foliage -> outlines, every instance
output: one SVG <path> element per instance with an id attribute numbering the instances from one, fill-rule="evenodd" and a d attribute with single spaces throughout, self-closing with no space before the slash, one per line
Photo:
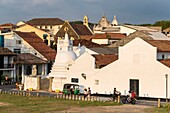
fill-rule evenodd
<path id="1" fill-rule="evenodd" d="M 161 20 L 163 21 L 158 21 L 153 24 L 153 26 L 162 26 L 162 28 L 163 30 L 169 27 L 170 27 L 170 21 L 168 20 Z"/>
<path id="2" fill-rule="evenodd" d="M 170 27 L 170 20 L 160 20 L 162 21 L 158 21 L 153 24 L 139 24 L 139 26 L 161 26 L 163 31 L 165 29 L 169 27 Z"/>

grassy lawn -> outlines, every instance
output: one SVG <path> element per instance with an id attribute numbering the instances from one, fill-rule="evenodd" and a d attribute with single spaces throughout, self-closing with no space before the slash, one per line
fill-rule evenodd
<path id="1" fill-rule="evenodd" d="M 0 94 L 0 103 L 4 103 L 9 105 L 4 106 L 0 106 L 0 112 L 3 113 L 28 113 L 32 112 L 36 113 L 43 112 L 50 112 L 66 110 L 72 107 L 78 107 L 95 106 L 109 106 L 118 105 L 117 103 L 111 102 L 101 102 L 93 101 L 95 102 L 83 101 L 78 101 L 62 99 L 57 99 L 53 97 L 35 97 L 31 96 L 31 97 L 15 95 L 4 94 Z"/>
<path id="2" fill-rule="evenodd" d="M 155 108 L 157 107 L 149 109 L 146 111 L 149 113 L 149 112 L 156 113 L 170 113 L 170 103 L 168 104 L 167 104 L 163 106 L 159 107 L 161 108 Z"/>

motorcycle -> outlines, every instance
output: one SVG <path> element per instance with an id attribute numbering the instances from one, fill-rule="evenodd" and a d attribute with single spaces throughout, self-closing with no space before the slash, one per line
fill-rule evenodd
<path id="1" fill-rule="evenodd" d="M 134 105 L 135 103 L 136 105 L 136 98 L 129 98 L 131 99 L 127 98 L 130 96 L 127 96 L 123 98 L 122 101 L 123 104 L 130 103 Z"/>

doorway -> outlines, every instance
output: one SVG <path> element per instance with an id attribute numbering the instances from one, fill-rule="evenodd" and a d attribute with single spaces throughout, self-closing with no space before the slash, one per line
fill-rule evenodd
<path id="1" fill-rule="evenodd" d="M 139 80 L 137 79 L 130 79 L 130 91 L 134 91 L 135 92 L 138 97 L 139 95 Z"/>

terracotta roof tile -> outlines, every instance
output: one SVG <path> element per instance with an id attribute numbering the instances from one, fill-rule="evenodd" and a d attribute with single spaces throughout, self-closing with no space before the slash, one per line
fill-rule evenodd
<path id="1" fill-rule="evenodd" d="M 144 40 L 147 42 L 152 45 L 152 46 L 157 47 L 158 51 L 161 52 L 170 52 L 170 41 L 164 40 Z"/>
<path id="2" fill-rule="evenodd" d="M 96 59 L 95 60 L 96 65 L 100 66 L 102 66 L 100 65 L 105 66 L 117 60 L 118 58 L 118 56 L 113 54 L 97 54 L 99 55 L 94 55 L 92 56 Z"/>
<path id="3" fill-rule="evenodd" d="M 160 60 L 161 63 L 169 67 L 170 67 L 170 59 L 165 59 L 167 60 Z"/>
<path id="4" fill-rule="evenodd" d="M 28 43 L 35 49 L 39 52 L 48 60 L 55 60 L 56 52 L 56 51 L 52 49 L 44 43 L 42 39 L 39 37 L 33 32 L 21 32 L 15 31 L 16 35 L 17 34 Z"/>
<path id="5" fill-rule="evenodd" d="M 79 40 L 74 40 L 73 43 L 74 46 L 78 46 L 80 42 L 80 45 L 83 45 L 87 47 L 87 48 L 98 47 L 103 47 L 103 46 L 93 42 L 83 39 L 77 39 Z"/>
<path id="6" fill-rule="evenodd" d="M 93 39 L 109 39 L 107 38 L 112 39 L 121 39 L 126 37 L 126 35 L 119 33 L 106 33 L 102 34 L 95 34 L 91 36 L 81 36 L 82 39 L 90 40 Z"/>
<path id="7" fill-rule="evenodd" d="M 29 24 L 34 25 L 61 25 L 65 22 L 64 21 L 58 18 L 35 18 L 26 22 Z"/>
<path id="8" fill-rule="evenodd" d="M 75 30 L 78 35 L 92 35 L 91 31 L 84 25 L 82 24 L 78 24 L 70 23 L 70 24 L 74 30 Z"/>
<path id="9" fill-rule="evenodd" d="M 1 24 L 0 27 L 3 27 L 1 28 L 6 27 L 12 27 L 12 28 L 17 26 L 11 23 L 4 23 L 6 24 Z"/>
<path id="10" fill-rule="evenodd" d="M 47 62 L 47 61 L 40 59 L 42 58 L 36 57 L 36 56 L 29 53 L 21 53 L 23 54 L 18 54 L 17 58 L 18 57 L 17 59 L 19 59 L 13 63 L 17 64 L 46 64 Z"/>
<path id="11" fill-rule="evenodd" d="M 14 55 L 15 57 L 16 54 L 12 52 L 12 51 L 7 48 L 0 47 L 0 55 Z"/>

